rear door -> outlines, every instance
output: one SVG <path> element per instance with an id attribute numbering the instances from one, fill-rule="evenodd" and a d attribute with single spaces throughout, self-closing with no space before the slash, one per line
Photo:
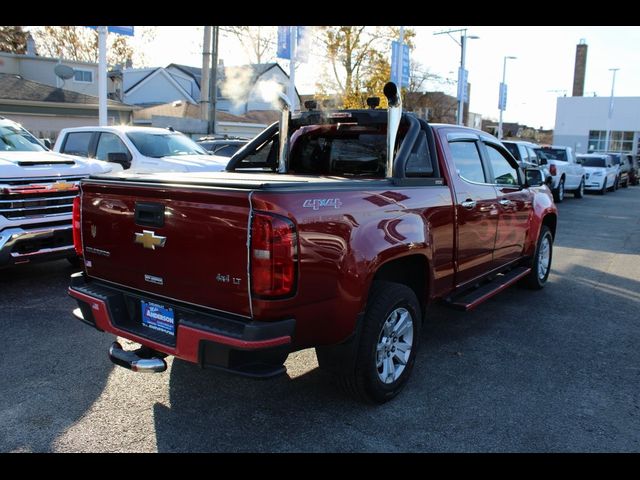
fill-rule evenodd
<path id="1" fill-rule="evenodd" d="M 447 136 L 448 154 L 451 159 L 447 162 L 454 188 L 458 227 L 457 232 L 457 271 L 456 284 L 459 285 L 470 281 L 488 272 L 492 267 L 494 245 L 498 222 L 498 210 L 496 192 L 490 181 L 490 173 L 483 163 L 480 153 L 481 143 L 478 136 L 470 133 L 451 132 Z"/>
<path id="2" fill-rule="evenodd" d="M 241 315 L 249 316 L 247 233 L 250 209 L 249 202 L 249 190 L 203 188 L 127 182 L 87 181 L 82 186 L 82 233 L 87 272 L 89 276 L 141 291 L 184 302 Z"/>

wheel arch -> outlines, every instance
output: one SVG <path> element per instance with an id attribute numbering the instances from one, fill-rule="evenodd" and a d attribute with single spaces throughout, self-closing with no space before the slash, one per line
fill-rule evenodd
<path id="1" fill-rule="evenodd" d="M 553 239 L 555 239 L 557 224 L 557 215 L 553 212 L 546 214 L 543 218 L 541 224 L 541 226 L 546 226 L 550 229 Z M 538 235 L 539 237 L 539 233 L 538 231 Z"/>
<path id="2" fill-rule="evenodd" d="M 423 312 L 429 295 L 429 288 L 431 281 L 429 273 L 430 269 L 429 259 L 424 254 L 409 254 L 401 257 L 397 257 L 380 264 L 372 276 L 368 286 L 368 294 L 376 281 L 386 281 L 393 282 L 405 285 L 413 290 Z"/>

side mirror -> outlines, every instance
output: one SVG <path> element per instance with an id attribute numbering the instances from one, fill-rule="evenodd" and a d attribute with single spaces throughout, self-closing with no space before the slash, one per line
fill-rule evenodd
<path id="1" fill-rule="evenodd" d="M 546 158 L 540 158 L 539 161 L 539 165 L 544 165 L 548 164 L 548 162 Z"/>
<path id="2" fill-rule="evenodd" d="M 131 164 L 129 157 L 126 153 L 120 152 L 111 152 L 107 154 L 107 161 L 120 164 L 124 169 L 130 168 Z"/>
<path id="3" fill-rule="evenodd" d="M 545 180 L 542 171 L 539 169 L 531 168 L 533 169 L 525 169 L 525 187 L 531 187 L 542 186 L 545 182 Z"/>
<path id="4" fill-rule="evenodd" d="M 44 145 L 47 149 L 51 150 L 53 145 L 52 144 L 51 140 L 47 138 L 43 138 L 45 139 L 41 139 Z"/>

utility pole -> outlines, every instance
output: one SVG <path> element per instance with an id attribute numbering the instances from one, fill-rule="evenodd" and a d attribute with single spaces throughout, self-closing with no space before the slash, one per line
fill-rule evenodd
<path id="1" fill-rule="evenodd" d="M 506 76 L 506 64 L 508 59 L 516 59 L 516 56 L 504 56 L 503 65 L 503 70 L 502 83 L 500 84 L 499 95 L 499 118 L 498 139 L 501 140 L 503 139 L 503 112 L 506 108 L 507 95 Z"/>
<path id="2" fill-rule="evenodd" d="M 201 117 L 202 120 L 207 122 L 207 133 L 209 129 L 209 115 L 210 111 L 209 94 L 209 80 L 211 68 L 211 26 L 204 26 L 203 53 L 202 64 L 201 87 L 200 97 Z"/>
<path id="3" fill-rule="evenodd" d="M 467 28 L 439 32 L 435 32 L 434 35 L 447 34 L 461 47 L 461 58 L 458 79 L 458 98 L 457 121 L 457 125 L 463 125 L 464 107 L 465 93 L 467 81 L 467 77 L 465 69 L 466 43 L 466 39 L 478 39 L 478 36 L 466 36 Z M 456 32 L 462 32 L 460 43 L 450 34 Z"/>
<path id="4" fill-rule="evenodd" d="M 606 137 L 605 144 L 605 150 L 606 152 L 610 151 L 610 137 L 611 123 L 613 111 L 614 103 L 614 92 L 616 73 L 620 68 L 612 68 L 608 70 L 613 72 L 611 92 L 607 123 Z"/>
<path id="5" fill-rule="evenodd" d="M 216 133 L 216 114 L 217 92 L 217 80 L 218 56 L 219 26 L 213 26 L 212 41 L 212 69 L 210 77 L 209 91 L 210 105 L 210 111 L 208 133 L 212 135 Z"/>

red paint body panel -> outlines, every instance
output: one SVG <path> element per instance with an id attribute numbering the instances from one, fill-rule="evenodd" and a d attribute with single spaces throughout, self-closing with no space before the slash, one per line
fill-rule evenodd
<path id="1" fill-rule="evenodd" d="M 82 188 L 82 233 L 85 258 L 91 262 L 87 272 L 89 276 L 151 293 L 248 317 L 250 316 L 247 271 L 247 232 L 249 209 L 248 191 L 187 190 L 183 189 L 117 185 L 97 185 L 89 182 Z M 134 214 L 136 202 L 157 203 L 165 206 L 164 227 L 136 226 Z M 167 238 L 164 247 L 144 248 L 142 244 L 134 242 L 135 234 L 146 230 Z M 145 280 L 146 275 L 162 278 L 163 286 Z M 230 281 L 218 281 L 218 275 L 228 276 Z"/>

